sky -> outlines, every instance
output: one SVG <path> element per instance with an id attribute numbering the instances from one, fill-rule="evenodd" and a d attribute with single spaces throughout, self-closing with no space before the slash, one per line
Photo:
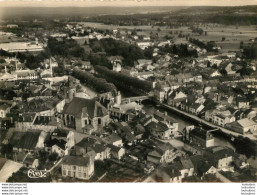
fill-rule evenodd
<path id="1" fill-rule="evenodd" d="M 257 0 L 0 0 L 0 7 L 87 7 L 110 6 L 125 7 L 142 6 L 229 6 L 252 5 L 257 5 Z"/>

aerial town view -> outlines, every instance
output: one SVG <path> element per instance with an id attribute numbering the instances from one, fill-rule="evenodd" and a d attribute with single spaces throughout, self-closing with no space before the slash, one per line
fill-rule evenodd
<path id="1" fill-rule="evenodd" d="M 164 182 L 178 183 L 199 182 L 257 182 L 257 27 L 257 5 L 223 6 L 125 7 L 95 7 L 94 9 L 86 7 L 0 7 L 0 182 Z"/>

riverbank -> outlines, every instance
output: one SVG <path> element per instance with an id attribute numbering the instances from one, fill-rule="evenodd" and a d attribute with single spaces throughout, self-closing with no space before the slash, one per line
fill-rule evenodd
<path id="1" fill-rule="evenodd" d="M 247 138 L 248 138 L 253 141 L 257 141 L 257 137 L 256 137 L 252 134 L 243 135 L 229 130 L 223 127 L 218 126 L 211 123 L 194 115 L 180 110 L 174 107 L 170 106 L 166 104 L 161 104 L 161 106 L 174 112 L 185 117 L 187 117 L 194 121 L 195 121 L 202 125 L 207 127 L 208 128 L 217 128 L 221 130 L 223 132 L 229 135 L 237 137 L 241 136 Z"/>

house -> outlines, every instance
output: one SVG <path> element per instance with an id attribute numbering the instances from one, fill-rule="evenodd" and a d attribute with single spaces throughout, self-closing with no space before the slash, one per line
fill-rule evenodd
<path id="1" fill-rule="evenodd" d="M 172 93 L 168 98 L 168 104 L 172 106 L 178 107 L 182 101 L 186 100 L 187 99 L 187 95 L 181 91 L 179 92 L 173 91 Z"/>
<path id="2" fill-rule="evenodd" d="M 81 67 L 82 69 L 87 70 L 87 71 L 92 69 L 92 65 L 91 65 L 90 61 L 81 61 Z"/>
<path id="3" fill-rule="evenodd" d="M 104 138 L 103 139 L 104 143 L 113 145 L 118 147 L 122 147 L 123 145 L 122 139 L 117 135 L 118 134 L 113 133 L 112 134 Z"/>
<path id="4" fill-rule="evenodd" d="M 111 56 L 107 58 L 110 63 L 111 63 L 113 67 L 113 71 L 120 72 L 121 72 L 121 69 L 123 58 L 122 56 Z"/>
<path id="5" fill-rule="evenodd" d="M 183 131 L 183 140 L 192 143 L 201 145 L 203 147 L 213 147 L 214 145 L 214 137 L 211 132 L 215 130 L 205 130 L 199 127 L 197 127 L 192 129 L 188 128 L 185 128 Z"/>
<path id="6" fill-rule="evenodd" d="M 152 60 L 140 59 L 138 59 L 138 60 L 134 62 L 134 65 L 137 70 L 142 70 L 144 66 L 151 65 L 152 64 Z"/>
<path id="7" fill-rule="evenodd" d="M 188 157 L 180 157 L 179 160 L 180 161 L 175 164 L 181 163 L 180 164 L 183 166 L 177 166 L 182 168 L 180 168 L 181 177 L 182 179 L 188 177 L 193 176 L 194 174 L 194 166 L 190 158 Z"/>
<path id="8" fill-rule="evenodd" d="M 217 70 L 215 70 L 211 72 L 209 74 L 210 77 L 217 77 L 222 76 L 220 72 Z"/>
<path id="9" fill-rule="evenodd" d="M 27 168 L 29 168 L 36 169 L 39 165 L 39 160 L 31 155 L 27 155 L 24 160 L 23 163 Z"/>
<path id="10" fill-rule="evenodd" d="M 37 72 L 34 70 L 30 70 L 26 69 L 28 70 L 17 70 L 13 72 L 12 73 L 13 76 L 15 76 L 15 80 L 34 80 L 39 78 L 39 76 L 38 72 Z"/>
<path id="11" fill-rule="evenodd" d="M 204 105 L 197 103 L 192 103 L 189 107 L 189 113 L 191 113 L 195 115 L 196 115 L 200 114 L 203 109 L 204 109 Z"/>
<path id="12" fill-rule="evenodd" d="M 155 164 L 155 165 L 168 163 L 171 162 L 177 157 L 178 153 L 176 149 L 169 143 L 157 143 L 159 144 L 155 144 L 154 150 L 153 148 L 147 155 L 147 162 Z"/>
<path id="13" fill-rule="evenodd" d="M 134 144 L 137 140 L 136 135 L 135 137 L 134 132 L 126 122 L 114 122 L 116 123 L 111 123 L 113 124 L 109 127 L 111 128 L 113 132 L 117 133 L 122 139 L 123 141 L 129 145 L 130 145 Z"/>
<path id="14" fill-rule="evenodd" d="M 137 78 L 145 80 L 146 79 L 150 77 L 154 76 L 154 72 L 152 71 L 147 71 L 143 72 L 139 72 L 137 76 Z"/>
<path id="15" fill-rule="evenodd" d="M 87 99 L 76 97 L 74 97 L 70 103 L 64 105 L 63 116 L 64 125 L 71 128 L 76 129 L 76 131 L 81 132 L 87 133 L 91 134 L 93 130 L 94 131 L 100 130 L 109 123 L 109 115 L 106 108 L 100 104 L 100 103 L 95 100 Z"/>
<path id="16" fill-rule="evenodd" d="M 107 146 L 111 149 L 111 157 L 115 159 L 121 160 L 122 158 L 125 154 L 125 150 L 124 148 L 113 145 L 108 144 L 110 145 Z"/>
<path id="17" fill-rule="evenodd" d="M 69 151 L 75 144 L 75 141 L 74 132 L 72 131 L 60 129 L 55 129 L 51 134 L 51 136 L 50 134 L 52 140 L 56 139 L 57 140 L 61 141 L 62 140 L 66 143 L 65 145 L 65 149 L 66 147 Z"/>
<path id="18" fill-rule="evenodd" d="M 257 114 L 256 111 L 255 111 L 252 109 L 248 109 L 244 111 L 243 114 L 244 118 L 253 119 L 255 117 L 256 117 Z"/>
<path id="19" fill-rule="evenodd" d="M 0 107 L 0 118 L 5 118 L 8 116 L 6 115 L 10 113 L 11 106 L 10 106 L 6 104 L 2 104 Z"/>
<path id="20" fill-rule="evenodd" d="M 170 139 L 172 134 L 173 129 L 169 128 L 165 123 L 159 122 L 160 123 L 154 122 L 150 122 L 146 127 L 146 128 L 150 133 L 153 136 L 160 139 L 165 140 Z"/>
<path id="21" fill-rule="evenodd" d="M 231 130 L 241 134 L 244 134 L 249 132 L 254 133 L 257 131 L 257 123 L 250 119 L 246 118 L 244 118 L 228 124 L 226 124 L 226 127 Z"/>
<path id="22" fill-rule="evenodd" d="M 32 128 L 34 129 L 43 130 L 49 132 L 50 132 L 54 131 L 57 127 L 57 119 L 53 116 L 35 116 L 37 117 L 33 120 L 32 125 L 31 129 Z"/>
<path id="23" fill-rule="evenodd" d="M 205 120 L 210 121 L 212 121 L 214 115 L 218 113 L 219 111 L 216 109 L 209 109 L 211 110 L 206 110 L 205 113 Z"/>
<path id="24" fill-rule="evenodd" d="M 158 178 L 155 179 L 162 182 L 181 183 L 182 181 L 182 176 L 177 166 L 175 165 L 169 165 L 167 166 L 158 168 L 155 174 L 157 174 L 154 176 Z"/>
<path id="25" fill-rule="evenodd" d="M 127 102 L 129 103 L 115 104 L 109 109 L 110 117 L 113 118 L 124 121 L 129 121 L 131 117 L 132 113 L 136 115 L 141 111 L 143 106 L 134 102 Z"/>
<path id="26" fill-rule="evenodd" d="M 204 155 L 193 155 L 195 156 L 191 156 L 190 158 L 194 166 L 194 170 L 196 175 L 201 178 L 203 178 L 205 176 L 210 174 L 213 175 L 217 172 L 217 169 L 215 167 L 215 163 L 207 160 L 208 159 L 202 156 Z"/>
<path id="27" fill-rule="evenodd" d="M 224 126 L 228 123 L 230 123 L 235 121 L 235 117 L 233 115 L 229 115 L 221 113 L 216 113 L 218 114 L 213 115 L 212 122 L 217 125 L 224 127 L 226 127 Z"/>
<path id="28" fill-rule="evenodd" d="M 23 130 L 22 131 L 30 129 L 32 129 L 34 118 L 35 120 L 36 114 L 37 113 L 31 112 L 33 113 L 28 112 L 26 113 L 20 113 L 19 116 L 18 121 L 16 121 L 15 126 L 17 129 Z"/>
<path id="29" fill-rule="evenodd" d="M 56 139 L 53 139 L 49 140 L 49 141 L 45 143 L 46 149 L 46 150 L 50 151 L 47 149 L 50 148 L 51 153 L 55 153 L 60 157 L 67 155 L 68 155 L 69 150 L 68 150 L 67 146 L 67 142 L 61 139 L 61 140 Z"/>
<path id="30" fill-rule="evenodd" d="M 37 153 L 37 151 L 44 148 L 44 142 L 46 138 L 47 134 L 46 132 L 42 131 L 30 130 L 32 131 L 20 132 L 14 131 L 12 136 L 9 142 L 13 146 L 13 150 L 16 152 L 24 152 Z"/>
<path id="31" fill-rule="evenodd" d="M 110 149 L 106 144 L 100 143 L 95 140 L 91 138 L 83 138 L 80 142 L 75 145 L 73 151 L 74 151 L 76 156 L 85 156 L 85 155 L 93 153 L 94 155 L 94 159 L 97 160 L 102 160 L 110 158 L 111 154 Z"/>
<path id="32" fill-rule="evenodd" d="M 173 129 L 173 131 L 178 131 L 178 122 L 173 118 L 166 113 L 168 112 L 165 112 L 163 113 L 158 110 L 157 109 L 157 113 L 156 111 L 153 116 L 154 116 L 154 117 L 157 121 L 164 122 L 168 127 Z"/>
<path id="33" fill-rule="evenodd" d="M 73 177 L 75 178 L 87 180 L 91 178 L 94 173 L 94 159 L 92 156 L 88 155 L 87 155 L 83 157 L 79 156 L 65 156 L 62 161 L 62 167 L 61 165 L 62 172 L 62 176 L 65 177 Z"/>
<path id="34" fill-rule="evenodd" d="M 150 42 L 137 42 L 138 47 L 139 47 L 144 50 L 145 49 L 153 44 Z"/>
<path id="35" fill-rule="evenodd" d="M 236 100 L 236 104 L 239 109 L 244 108 L 249 108 L 249 103 L 250 103 L 248 99 L 243 97 L 237 97 Z"/>
<path id="36" fill-rule="evenodd" d="M 229 170 L 232 166 L 231 162 L 232 163 L 233 162 L 235 154 L 233 150 L 232 149 L 227 147 L 216 146 L 211 148 L 206 149 L 206 151 L 203 156 L 207 161 L 215 163 L 214 164 L 214 166 L 218 171 L 223 169 L 227 169 Z"/>

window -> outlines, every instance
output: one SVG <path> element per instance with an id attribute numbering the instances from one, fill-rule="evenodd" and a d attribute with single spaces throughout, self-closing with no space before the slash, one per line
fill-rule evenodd
<path id="1" fill-rule="evenodd" d="M 76 170 L 76 166 L 73 166 L 73 170 Z"/>
<path id="2" fill-rule="evenodd" d="M 87 174 L 85 172 L 84 174 L 84 178 L 87 178 Z"/>
<path id="3" fill-rule="evenodd" d="M 84 167 L 84 171 L 88 170 L 86 169 L 88 168 Z"/>
<path id="4" fill-rule="evenodd" d="M 62 174 L 63 172 L 63 176 L 66 176 L 66 170 L 63 170 Z"/>
<path id="5" fill-rule="evenodd" d="M 71 176 L 71 171 L 68 171 L 68 176 Z"/>
<path id="6" fill-rule="evenodd" d="M 78 172 L 78 177 L 82 177 L 82 176 L 81 172 Z"/>
<path id="7" fill-rule="evenodd" d="M 66 165 L 63 165 L 63 169 L 65 170 L 66 169 Z"/>
<path id="8" fill-rule="evenodd" d="M 101 118 L 98 118 L 98 124 L 101 124 Z"/>
<path id="9" fill-rule="evenodd" d="M 89 124 L 88 123 L 88 120 L 85 120 L 85 125 Z"/>
<path id="10" fill-rule="evenodd" d="M 81 171 L 81 167 L 78 167 L 78 171 Z"/>

